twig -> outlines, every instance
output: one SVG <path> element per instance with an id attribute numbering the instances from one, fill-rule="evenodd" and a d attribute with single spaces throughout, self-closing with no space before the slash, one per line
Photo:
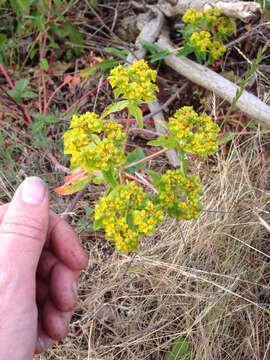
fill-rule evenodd
<path id="1" fill-rule="evenodd" d="M 132 179 L 133 180 L 141 183 L 148 187 L 150 187 L 155 193 L 159 193 L 158 192 L 153 186 L 153 185 L 148 182 L 141 177 L 139 178 L 131 174 L 129 174 L 125 172 L 123 174 L 128 178 Z"/>
<path id="2" fill-rule="evenodd" d="M 78 104 L 87 97 L 89 96 L 96 91 L 101 87 L 108 83 L 108 80 L 106 80 L 99 86 L 98 86 L 91 90 L 79 99 L 73 103 L 70 107 L 67 108 L 64 114 L 65 115 L 70 111 Z"/>
<path id="3" fill-rule="evenodd" d="M 62 87 L 63 87 L 67 84 L 72 80 L 73 80 L 74 77 L 70 77 L 65 80 L 64 81 L 61 85 L 57 87 L 53 93 L 51 95 L 49 99 L 44 108 L 44 115 L 45 115 L 50 104 L 52 100 L 57 93 L 58 92 L 60 91 Z"/>
<path id="4" fill-rule="evenodd" d="M 247 38 L 253 33 L 258 30 L 258 28 L 266 26 L 270 24 L 270 22 L 265 22 L 267 23 L 260 24 L 252 29 L 248 31 L 244 34 L 238 38 L 234 40 L 233 40 L 226 45 L 227 50 L 228 49 L 232 47 L 241 42 Z"/>
<path id="5" fill-rule="evenodd" d="M 159 113 L 171 104 L 178 96 L 187 86 L 188 85 L 188 81 L 186 81 L 177 92 L 170 97 L 165 103 L 160 106 L 160 108 L 149 114 L 143 117 L 143 121 L 145 121 L 149 119 L 155 115 Z"/>
<path id="6" fill-rule="evenodd" d="M 114 15 L 113 21 L 111 29 L 111 30 L 113 33 L 114 29 L 117 19 L 118 15 L 118 11 L 120 0 L 117 0 L 117 3 L 114 10 L 115 10 Z"/>
<path id="7" fill-rule="evenodd" d="M 65 211 L 65 215 L 63 217 L 64 220 L 67 221 L 70 214 L 75 207 L 79 200 L 82 198 L 88 187 L 88 183 L 83 189 L 77 192 L 75 196 L 67 207 Z"/>
<path id="8" fill-rule="evenodd" d="M 127 165 L 122 168 L 123 170 L 131 167 L 146 161 L 151 160 L 151 159 L 156 157 L 167 151 L 167 149 L 165 148 L 155 153 L 144 158 L 133 163 Z"/>

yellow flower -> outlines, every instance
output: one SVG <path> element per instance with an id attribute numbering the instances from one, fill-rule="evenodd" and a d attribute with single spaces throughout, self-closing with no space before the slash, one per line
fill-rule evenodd
<path id="1" fill-rule="evenodd" d="M 150 69 L 147 63 L 143 59 L 135 62 L 128 68 L 120 65 L 114 68 L 111 72 L 108 78 L 112 87 L 115 88 L 114 91 L 115 96 L 117 97 L 122 94 L 123 98 L 130 100 L 141 100 L 147 102 L 156 99 L 154 92 L 158 90 L 157 86 L 153 83 L 156 79 L 156 71 Z"/>
<path id="2" fill-rule="evenodd" d="M 211 43 L 210 38 L 211 38 L 211 34 L 207 31 L 203 31 L 205 30 L 202 31 L 193 33 L 190 39 L 191 44 L 195 45 L 200 52 L 205 52 Z"/>
<path id="3" fill-rule="evenodd" d="M 185 13 L 182 18 L 182 21 L 186 23 L 190 23 L 193 24 L 199 21 L 203 18 L 203 14 L 199 12 L 195 9 L 193 8 L 189 8 Z"/>
<path id="4" fill-rule="evenodd" d="M 209 48 L 210 50 L 210 54 L 215 60 L 220 58 L 226 51 L 226 47 L 222 42 L 218 40 L 214 40 L 211 44 Z"/>
<path id="5" fill-rule="evenodd" d="M 102 120 L 94 113 L 87 113 L 79 116 L 74 115 L 71 122 L 70 128 L 64 135 L 64 154 L 72 154 L 71 163 L 72 168 L 83 167 L 85 171 L 91 173 L 95 170 L 108 171 L 113 166 L 118 166 L 125 161 L 125 156 L 122 147 L 122 143 L 126 140 L 126 135 L 122 130 L 122 125 L 109 121 Z"/>
<path id="6" fill-rule="evenodd" d="M 212 23 L 216 21 L 219 17 L 221 14 L 221 13 L 220 9 L 216 8 L 212 8 L 214 9 L 208 9 L 204 11 L 204 15 L 206 20 L 208 23 Z"/>
<path id="7" fill-rule="evenodd" d="M 209 116 L 204 113 L 200 116 L 193 110 L 193 107 L 188 107 L 186 106 L 176 111 L 175 115 L 170 119 L 169 126 L 169 131 L 178 138 L 179 144 L 185 152 L 196 153 L 202 156 L 209 155 L 213 153 L 217 150 L 218 146 L 218 134 L 220 130 L 217 124 L 214 123 Z"/>
<path id="8" fill-rule="evenodd" d="M 163 212 L 153 204 L 149 199 L 149 195 L 143 192 L 141 188 L 137 186 L 135 182 L 131 182 L 119 186 L 104 197 L 96 204 L 95 211 L 95 228 L 104 228 L 107 240 L 111 241 L 115 241 L 117 250 L 123 252 L 137 251 L 139 244 L 139 237 L 145 234 L 153 234 L 156 226 L 163 220 Z"/>
<path id="9" fill-rule="evenodd" d="M 222 34 L 223 35 L 228 35 L 234 32 L 235 30 L 235 24 L 232 19 L 223 16 L 219 18 L 215 24 L 217 27 L 218 32 Z"/>
<path id="10" fill-rule="evenodd" d="M 160 180 L 156 186 L 159 192 L 154 199 L 154 203 L 159 204 L 167 212 L 169 216 L 174 217 L 178 219 L 181 218 L 187 220 L 193 219 L 197 219 L 201 211 L 201 206 L 197 195 L 202 195 L 202 185 L 198 183 L 199 178 L 189 175 L 183 175 L 179 169 L 174 171 L 169 170 L 162 176 Z"/>

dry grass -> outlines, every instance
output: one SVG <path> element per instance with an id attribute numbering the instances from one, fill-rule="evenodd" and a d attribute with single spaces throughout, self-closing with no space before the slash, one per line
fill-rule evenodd
<path id="1" fill-rule="evenodd" d="M 205 194 L 202 201 L 205 210 L 197 221 L 177 223 L 168 218 L 153 237 L 144 238 L 140 252 L 135 255 L 124 255 L 114 252 L 113 246 L 99 233 L 81 233 L 81 240 L 89 255 L 89 265 L 81 275 L 78 305 L 73 317 L 68 337 L 40 356 L 35 356 L 35 360 L 76 360 L 162 360 L 179 337 L 186 338 L 193 353 L 184 360 L 270 360 L 270 269 L 269 264 L 270 254 L 269 231 L 266 224 L 270 224 L 270 160 L 269 132 L 262 135 L 259 129 L 255 134 L 235 139 L 230 148 L 224 148 L 213 158 L 198 164 L 195 159 L 192 167 L 199 172 L 205 187 Z M 0 176 L 0 203 L 9 201 L 17 185 L 25 176 L 38 175 L 48 182 L 51 190 L 63 180 L 63 174 L 53 169 L 43 150 L 32 147 L 32 139 L 20 127 L 15 130 L 15 121 L 1 125 L 7 135 L 15 133 L 25 141 L 19 153 L 24 159 L 4 170 Z M 269 84 L 266 59 L 263 77 L 257 73 L 255 91 L 260 98 L 269 104 Z M 64 212 L 70 200 L 52 194 L 51 205 L 59 214 Z M 246 67 L 230 54 L 227 67 L 243 78 Z M 100 194 L 92 193 L 78 203 L 72 220 L 74 224 L 83 212 L 82 205 L 91 202 Z M 265 35 L 256 34 L 256 41 L 251 41 L 249 57 L 255 58 L 259 46 L 266 44 Z M 108 46 L 108 39 L 97 38 L 91 36 L 87 43 L 91 50 Z M 179 100 L 181 106 L 189 104 L 186 100 L 199 104 L 193 89 Z M 217 98 L 217 116 L 226 112 L 226 104 Z M 51 151 L 63 163 L 62 150 L 55 146 Z M 200 105 L 209 113 L 214 109 L 211 101 L 208 109 L 205 104 Z M 91 103 L 104 104 L 97 96 Z M 109 89 L 105 88 L 106 101 L 110 100 Z M 88 103 L 84 109 L 92 111 L 92 104 Z M 104 21 L 114 17 L 113 10 Z M 171 77 L 177 83 L 179 79 L 175 74 Z M 235 131 L 240 121 L 231 126 Z M 126 8 L 127 2 L 119 2 Z"/>
<path id="2" fill-rule="evenodd" d="M 79 292 L 79 305 L 74 315 L 69 336 L 65 341 L 49 350 L 41 359 L 85 360 L 134 359 L 163 359 L 178 337 L 185 337 L 193 351 L 187 359 L 206 360 L 212 359 L 255 360 L 265 360 L 270 358 L 269 263 L 270 255 L 269 230 L 259 217 L 270 225 L 270 165 L 259 154 L 266 153 L 267 143 L 261 144 L 259 131 L 253 138 L 234 142 L 225 157 L 221 151 L 214 160 L 215 166 L 204 163 L 199 170 L 206 186 L 203 201 L 205 210 L 198 221 L 176 223 L 168 218 L 155 235 L 144 240 L 140 252 L 135 256 L 123 255 L 113 251 L 110 244 L 97 235 L 83 233 L 80 239 L 89 253 L 89 267 L 82 273 Z"/>

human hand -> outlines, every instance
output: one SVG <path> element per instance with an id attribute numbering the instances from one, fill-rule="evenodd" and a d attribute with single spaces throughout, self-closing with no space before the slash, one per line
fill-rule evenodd
<path id="1" fill-rule="evenodd" d="M 29 360 L 33 358 L 33 354 L 42 352 L 50 346 L 67 335 L 68 327 L 72 312 L 76 304 L 76 293 L 78 274 L 87 264 L 87 256 L 80 245 L 76 235 L 68 224 L 52 211 L 49 210 L 49 199 L 47 187 L 39 178 L 29 177 L 18 188 L 11 202 L 0 207 L 0 345 L 1 359 L 18 360 Z"/>

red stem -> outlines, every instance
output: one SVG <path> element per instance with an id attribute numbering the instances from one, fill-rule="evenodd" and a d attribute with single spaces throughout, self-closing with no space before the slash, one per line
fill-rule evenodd
<path id="1" fill-rule="evenodd" d="M 67 80 L 66 80 L 53 92 L 48 101 L 46 104 L 46 107 L 44 109 L 44 115 L 45 115 L 50 104 L 57 92 L 61 90 L 61 88 L 65 86 L 67 84 L 72 80 L 73 80 L 73 77 L 72 77 Z"/>
<path id="2" fill-rule="evenodd" d="M 46 153 L 51 160 L 52 160 L 56 167 L 60 169 L 65 172 L 69 173 L 70 171 L 70 170 L 59 163 L 56 159 L 50 152 L 47 147 L 45 147 L 43 148 Z"/>
<path id="3" fill-rule="evenodd" d="M 31 118 L 24 107 L 17 103 L 8 93 L 0 84 L 0 88 L 5 94 L 9 99 L 9 100 L 13 102 L 16 107 L 22 112 L 25 124 L 28 126 L 31 122 L 32 121 Z"/>
<path id="4" fill-rule="evenodd" d="M 14 85 L 8 74 L 5 69 L 2 63 L 1 62 L 0 60 L 0 68 L 3 73 L 3 75 L 4 75 L 6 79 L 9 84 L 9 86 L 12 88 L 10 89 L 14 89 Z"/>
<path id="5" fill-rule="evenodd" d="M 90 91 L 74 102 L 71 106 L 67 108 L 64 114 L 64 115 L 68 113 L 70 111 L 78 104 L 84 99 L 89 96 L 103 86 L 107 83 L 108 83 L 108 80 L 106 80 L 99 86 L 98 86 Z"/>

